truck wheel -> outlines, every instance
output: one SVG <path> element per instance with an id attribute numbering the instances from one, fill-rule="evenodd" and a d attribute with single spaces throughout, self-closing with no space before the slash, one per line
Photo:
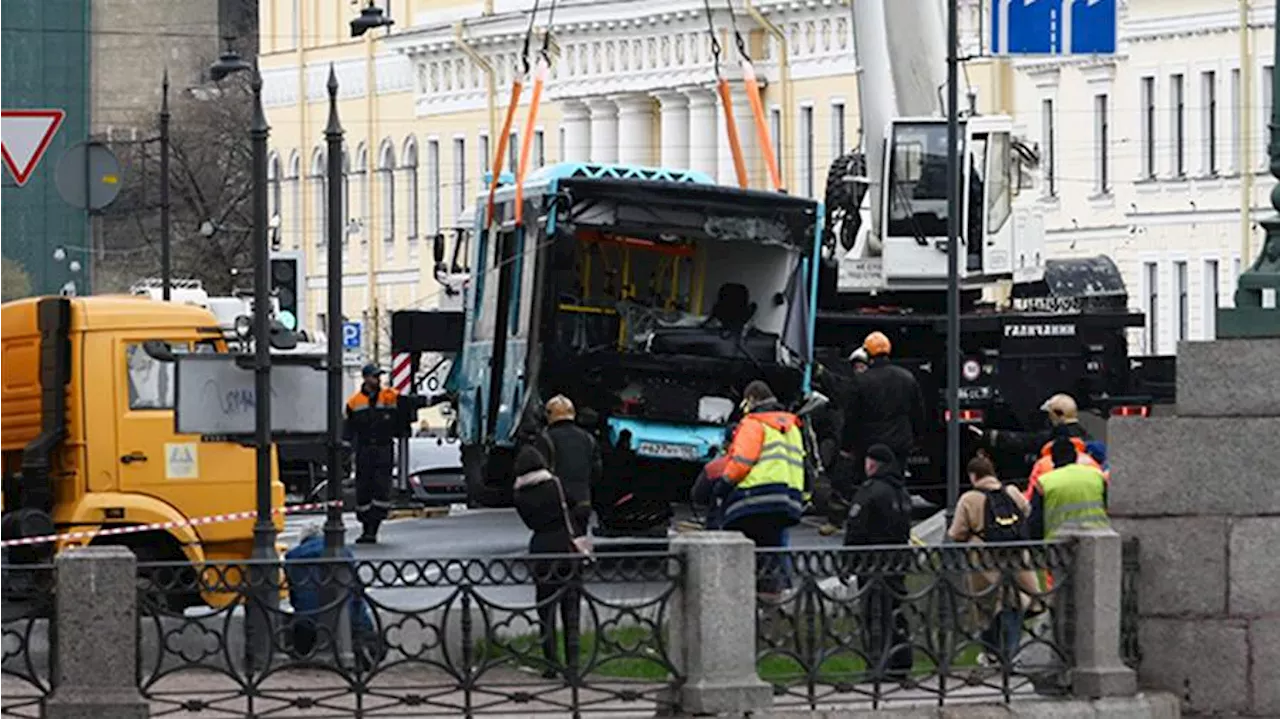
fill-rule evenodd
<path id="1" fill-rule="evenodd" d="M 200 605 L 202 601 L 198 586 L 198 578 L 193 567 L 166 566 L 162 567 L 140 567 L 138 571 L 140 592 L 139 614 L 167 614 L 181 611 L 187 607 Z M 186 562 L 187 558 L 176 539 L 166 532 L 146 532 L 136 534 L 109 536 L 93 542 L 92 546 L 122 546 L 134 552 L 139 564 L 169 562 Z"/>

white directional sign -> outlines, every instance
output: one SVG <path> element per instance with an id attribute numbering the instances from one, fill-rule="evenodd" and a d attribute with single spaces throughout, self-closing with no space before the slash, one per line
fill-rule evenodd
<path id="1" fill-rule="evenodd" d="M 36 110 L 3 110 L 0 125 L 0 148 L 3 156 L 3 161 L 19 187 L 25 184 L 42 157 L 65 116 L 64 111 L 55 109 Z"/>

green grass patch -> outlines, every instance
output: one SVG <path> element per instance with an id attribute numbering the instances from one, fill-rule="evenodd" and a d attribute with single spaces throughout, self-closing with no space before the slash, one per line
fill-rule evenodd
<path id="1" fill-rule="evenodd" d="M 583 632 L 580 637 L 580 666 L 588 676 L 659 682 L 670 678 L 672 674 L 658 653 L 659 644 L 648 627 L 625 626 L 607 630 L 602 634 L 592 631 Z M 540 671 L 546 668 L 538 633 L 529 633 L 497 641 L 481 641 L 477 643 L 477 657 L 493 662 L 503 662 Z M 823 658 L 815 673 L 816 682 L 825 683 L 857 682 L 865 679 L 867 667 L 863 657 L 849 651 L 836 651 Z M 782 654 L 770 654 L 758 659 L 757 668 L 762 680 L 772 684 L 789 684 L 807 678 L 809 673 L 796 659 Z M 953 669 L 975 667 L 982 648 L 971 644 L 953 658 L 950 664 Z M 922 676 L 936 671 L 936 663 L 917 648 L 912 672 Z M 565 666 L 565 660 L 562 635 L 557 635 L 557 666 Z"/>

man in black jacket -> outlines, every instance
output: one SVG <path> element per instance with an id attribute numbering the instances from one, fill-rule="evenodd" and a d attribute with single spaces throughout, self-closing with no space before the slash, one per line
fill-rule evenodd
<path id="1" fill-rule="evenodd" d="M 908 369 L 890 363 L 891 343 L 882 332 L 873 332 L 864 339 L 863 347 L 870 359 L 867 370 L 856 375 L 856 399 L 846 408 L 847 418 L 845 426 L 846 444 L 860 457 L 865 457 L 866 449 L 876 444 L 885 444 L 904 465 L 924 429 L 924 403 L 919 385 L 914 375 Z"/>
<path id="2" fill-rule="evenodd" d="M 603 469 L 601 452 L 595 438 L 576 423 L 576 411 L 572 401 L 562 395 L 555 395 L 545 404 L 548 428 L 534 439 L 533 445 L 547 460 L 551 471 L 560 479 L 567 497 L 572 518 L 581 532 L 585 533 L 592 509 L 592 492 L 599 484 Z"/>
<path id="3" fill-rule="evenodd" d="M 853 498 L 846 523 L 845 546 L 909 545 L 911 526 L 911 502 L 893 451 L 884 444 L 875 444 L 866 450 L 865 469 L 868 479 L 858 489 Z M 901 610 L 901 603 L 907 592 L 903 573 L 880 563 L 876 571 L 858 574 L 858 582 L 867 587 L 864 603 L 864 618 L 867 641 L 867 656 L 874 665 L 871 670 L 876 677 L 904 678 L 913 665 L 913 653 L 910 646 L 909 625 Z"/>

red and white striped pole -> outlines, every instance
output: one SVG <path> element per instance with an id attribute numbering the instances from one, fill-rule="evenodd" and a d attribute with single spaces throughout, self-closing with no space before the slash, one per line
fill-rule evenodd
<path id="1" fill-rule="evenodd" d="M 412 385 L 412 353 L 403 352 L 393 355 L 391 373 L 391 387 L 401 394 L 406 394 L 410 392 Z"/>

